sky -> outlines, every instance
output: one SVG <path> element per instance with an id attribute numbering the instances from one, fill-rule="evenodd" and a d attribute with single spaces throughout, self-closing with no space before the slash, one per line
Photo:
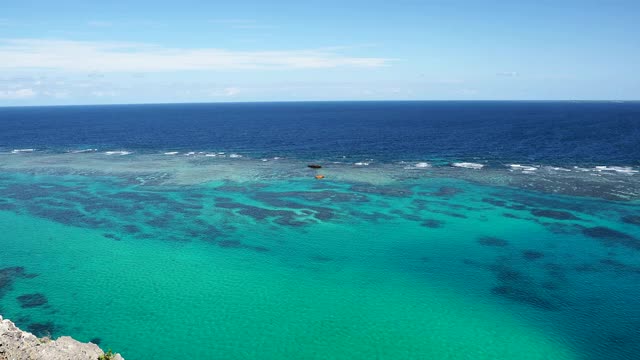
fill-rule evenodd
<path id="1" fill-rule="evenodd" d="M 0 0 L 0 106 L 137 103 L 365 100 L 640 100 L 640 1 L 591 0 L 569 1 L 410 1 L 344 0 L 178 1 Z"/>

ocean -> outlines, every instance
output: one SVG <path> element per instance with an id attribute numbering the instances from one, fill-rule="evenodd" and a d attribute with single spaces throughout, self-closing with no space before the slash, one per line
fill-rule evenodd
<path id="1" fill-rule="evenodd" d="M 119 352 L 127 359 L 590 359 L 638 359 L 640 344 L 640 102 L 315 102 L 295 103 L 179 104 L 0 108 L 0 314 L 36 335 L 68 336 Z"/>

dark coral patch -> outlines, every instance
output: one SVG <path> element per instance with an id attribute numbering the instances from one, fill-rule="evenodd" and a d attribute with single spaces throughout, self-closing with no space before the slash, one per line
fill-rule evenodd
<path id="1" fill-rule="evenodd" d="M 24 325 L 22 324 L 27 324 L 31 322 L 31 318 L 28 316 L 21 316 L 15 319 L 15 325 L 16 323 L 19 327 L 22 326 Z"/>
<path id="2" fill-rule="evenodd" d="M 254 246 L 245 244 L 240 241 L 236 240 L 222 240 L 217 243 L 218 246 L 222 248 L 233 249 L 246 249 L 254 251 L 260 253 L 265 253 L 271 251 L 269 248 L 262 246 Z"/>
<path id="3" fill-rule="evenodd" d="M 160 228 L 167 228 L 170 226 L 171 222 L 174 218 L 174 216 L 168 213 L 167 213 L 160 216 L 154 217 L 151 219 L 146 221 L 146 225 L 147 224 L 153 227 Z"/>
<path id="4" fill-rule="evenodd" d="M 12 211 L 17 209 L 17 206 L 11 203 L 5 202 L 0 202 L 0 210 L 5 210 Z"/>
<path id="5" fill-rule="evenodd" d="M 490 198 L 482 198 L 481 201 L 495 206 L 502 207 L 506 207 L 507 203 L 504 201 L 496 199 Z"/>
<path id="6" fill-rule="evenodd" d="M 539 296 L 533 292 L 526 289 L 513 287 L 513 286 L 504 285 L 492 288 L 491 292 L 496 295 L 498 295 L 511 300 L 545 310 L 552 311 L 557 310 L 557 306 L 550 301 Z"/>
<path id="7" fill-rule="evenodd" d="M 532 250 L 526 250 L 522 252 L 522 254 L 523 258 L 527 260 L 536 260 L 541 258 L 544 257 L 544 253 L 538 251 Z"/>
<path id="8" fill-rule="evenodd" d="M 257 220 L 263 220 L 273 214 L 275 217 L 275 213 L 271 213 L 272 210 L 269 210 L 257 207 L 235 203 L 227 202 L 216 203 L 216 207 L 220 208 L 231 209 L 240 209 L 239 213 L 248 216 L 252 217 Z"/>
<path id="9" fill-rule="evenodd" d="M 257 220 L 263 220 L 269 217 L 291 217 L 296 215 L 292 211 L 278 210 L 273 210 L 252 206 L 247 206 L 242 207 L 238 212 L 240 214 L 251 217 Z"/>
<path id="10" fill-rule="evenodd" d="M 488 236 L 484 236 L 478 239 L 478 243 L 484 246 L 504 247 L 509 245 L 507 244 L 510 244 L 506 240 L 495 237 Z"/>
<path id="11" fill-rule="evenodd" d="M 537 208 L 558 209 L 588 213 L 592 205 L 586 203 L 566 200 L 558 197 L 554 197 L 533 195 L 532 193 L 518 192 L 510 192 L 508 195 L 511 201 L 532 208 Z M 557 189 L 556 185 L 562 186 L 563 185 L 547 183 L 548 187 L 543 186 L 539 189 L 545 192 L 552 192 Z M 583 189 L 587 192 L 594 190 L 601 193 L 602 189 L 595 189 L 596 187 L 588 186 L 593 189 Z M 522 184 L 527 188 L 534 189 L 538 189 L 535 185 L 530 187 L 526 184 Z M 576 186 L 577 184 L 568 182 L 563 186 Z M 545 178 L 545 183 L 552 178 Z M 561 181 L 566 181 L 566 179 L 557 178 Z M 602 197 L 594 194 L 594 197 Z"/>
<path id="12" fill-rule="evenodd" d="M 531 210 L 532 215 L 539 217 L 551 218 L 557 220 L 579 220 L 579 218 L 569 212 L 556 210 L 538 209 Z"/>
<path id="13" fill-rule="evenodd" d="M 314 217 L 319 220 L 323 221 L 327 221 L 333 219 L 335 216 L 333 212 L 327 209 L 321 208 L 317 208 Z"/>
<path id="14" fill-rule="evenodd" d="M 561 288 L 562 287 L 558 284 L 554 282 L 550 281 L 546 281 L 541 284 L 541 285 L 544 289 L 551 290 L 557 290 Z"/>
<path id="15" fill-rule="evenodd" d="M 316 202 L 325 201 L 337 203 L 369 202 L 369 199 L 364 195 L 351 192 L 340 192 L 332 190 L 324 190 L 322 191 L 301 191 L 279 192 L 269 193 L 280 198 L 284 198 L 301 199 L 307 201 Z"/>
<path id="16" fill-rule="evenodd" d="M 110 233 L 105 233 L 102 235 L 106 238 L 118 241 L 122 240 L 121 239 L 120 237 L 114 234 Z"/>
<path id="17" fill-rule="evenodd" d="M 622 219 L 622 221 L 629 224 L 640 225 L 640 216 L 636 215 L 627 215 L 629 216 L 624 216 Z"/>
<path id="18" fill-rule="evenodd" d="M 497 280 L 505 283 L 512 282 L 516 282 L 524 280 L 525 276 L 521 272 L 511 268 L 504 266 L 500 266 L 494 270 L 496 275 Z"/>
<path id="19" fill-rule="evenodd" d="M 629 273 L 640 274 L 640 266 L 634 266 L 623 263 L 614 259 L 603 259 L 599 262 L 608 268 L 617 272 L 624 272 Z"/>
<path id="20" fill-rule="evenodd" d="M 0 275 L 13 276 L 19 276 L 25 273 L 24 267 L 21 267 L 18 266 L 14 267 L 9 267 L 1 269 L 0 270 Z"/>
<path id="21" fill-rule="evenodd" d="M 588 236 L 596 239 L 602 242 L 606 246 L 610 246 L 619 245 L 638 250 L 640 250 L 640 241 L 625 233 L 602 226 L 597 226 L 583 229 L 583 233 Z"/>
<path id="22" fill-rule="evenodd" d="M 390 211 L 391 214 L 398 215 L 399 217 L 408 221 L 415 221 L 417 222 L 422 220 L 422 217 L 419 216 L 414 214 L 408 214 L 400 210 L 396 209 Z"/>
<path id="23" fill-rule="evenodd" d="M 498 256 L 493 264 L 484 264 L 468 259 L 462 260 L 466 264 L 489 270 L 495 275 L 498 285 L 490 290 L 492 293 L 510 300 L 545 310 L 555 310 L 558 308 L 556 302 L 546 296 L 548 289 L 538 283 L 532 276 L 528 275 L 513 267 L 509 264 L 510 258 L 506 256 Z"/>
<path id="24" fill-rule="evenodd" d="M 431 195 L 439 197 L 451 197 L 463 192 L 463 190 L 458 188 L 446 186 L 442 186 L 444 187 L 440 187 L 438 191 L 431 193 Z"/>
<path id="25" fill-rule="evenodd" d="M 43 294 L 39 293 L 32 294 L 27 294 L 19 296 L 16 298 L 19 302 L 22 308 L 32 308 L 41 306 L 47 304 L 48 300 Z"/>
<path id="26" fill-rule="evenodd" d="M 137 225 L 129 224 L 122 227 L 125 233 L 131 234 L 135 234 L 140 232 L 141 231 L 139 227 Z"/>
<path id="27" fill-rule="evenodd" d="M 72 202 L 68 202 L 57 199 L 38 199 L 37 202 L 40 205 L 44 207 L 45 206 L 55 207 L 70 208 L 74 207 L 74 205 Z"/>
<path id="28" fill-rule="evenodd" d="M 439 228 L 443 227 L 444 223 L 443 221 L 432 219 L 425 219 L 425 220 L 421 222 L 421 226 L 427 227 L 430 228 Z"/>
<path id="29" fill-rule="evenodd" d="M 37 198 L 41 198 L 49 196 L 52 190 L 45 186 L 29 184 L 19 184 L 15 183 L 6 186 L 0 189 L 0 196 L 13 199 L 20 200 L 31 200 Z M 62 188 L 67 189 L 66 186 Z"/>
<path id="30" fill-rule="evenodd" d="M 519 204 L 510 204 L 505 201 L 492 198 L 484 198 L 480 201 L 499 207 L 501 207 L 514 210 L 525 210 L 526 206 Z"/>
<path id="31" fill-rule="evenodd" d="M 27 330 L 31 333 L 37 336 L 37 337 L 50 336 L 55 332 L 56 326 L 54 323 L 50 322 L 45 322 L 43 323 L 34 323 L 30 324 L 27 326 Z"/>
<path id="32" fill-rule="evenodd" d="M 462 259 L 462 262 L 466 265 L 478 265 L 476 261 L 472 260 L 472 259 L 471 259 L 466 258 Z"/>
<path id="33" fill-rule="evenodd" d="M 552 233 L 557 234 L 572 234 L 581 233 L 579 232 L 585 228 L 580 225 L 567 223 L 549 222 L 538 222 L 543 226 Z"/>
<path id="34" fill-rule="evenodd" d="M 272 207 L 281 208 L 296 209 L 304 212 L 313 211 L 307 215 L 313 215 L 316 220 L 324 221 L 332 219 L 336 216 L 331 208 L 318 206 L 310 206 L 293 201 L 286 200 L 300 194 L 299 192 L 269 192 L 263 191 L 255 194 L 254 198 Z M 302 221 L 294 219 L 298 216 L 295 212 L 288 210 L 273 210 L 276 211 L 288 211 L 289 214 L 282 216 L 288 219 L 283 219 L 284 225 L 291 220 L 293 226 L 300 226 Z M 307 196 L 313 192 L 302 192 Z"/>
<path id="35" fill-rule="evenodd" d="M 48 207 L 44 207 L 32 204 L 26 206 L 31 215 L 47 219 L 56 222 L 73 226 L 92 228 L 96 228 L 106 224 L 105 220 L 90 216 L 85 215 L 83 212 L 75 209 L 67 209 Z"/>
<path id="36" fill-rule="evenodd" d="M 412 204 L 415 205 L 416 209 L 419 211 L 427 211 L 429 210 L 429 206 L 431 203 L 435 203 L 435 201 L 429 201 L 422 199 L 414 199 L 416 200 L 412 200 Z"/>
<path id="37" fill-rule="evenodd" d="M 366 212 L 356 211 L 352 211 L 349 213 L 353 216 L 366 221 L 376 222 L 393 220 L 396 218 L 392 216 L 381 212 L 375 211 L 370 213 Z"/>
<path id="38" fill-rule="evenodd" d="M 524 205 L 518 204 L 512 204 L 507 206 L 506 207 L 506 208 L 514 210 L 524 210 L 528 208 Z"/>
<path id="39" fill-rule="evenodd" d="M 98 337 L 91 339 L 90 342 L 97 345 L 101 345 L 100 344 L 102 341 L 102 339 Z"/>
<path id="40" fill-rule="evenodd" d="M 320 255 L 314 255 L 309 258 L 312 260 L 318 262 L 328 262 L 332 260 L 332 259 L 326 256 Z"/>
<path id="41" fill-rule="evenodd" d="M 413 193 L 410 188 L 402 187 L 387 186 L 359 185 L 353 185 L 350 190 L 354 192 L 387 196 L 394 197 L 410 197 Z"/>
<path id="42" fill-rule="evenodd" d="M 606 265 L 616 268 L 621 269 L 622 269 L 628 266 L 627 265 L 618 261 L 614 259 L 604 259 L 600 260 L 600 263 Z"/>
<path id="43" fill-rule="evenodd" d="M 301 227 L 309 224 L 308 223 L 308 222 L 300 220 L 298 220 L 292 217 L 279 217 L 273 221 L 279 225 L 295 227 Z"/>
<path id="44" fill-rule="evenodd" d="M 17 267 L 9 267 L 0 269 L 0 297 L 2 297 L 6 291 L 11 289 L 15 278 L 33 278 L 37 276 L 37 274 L 32 274 L 26 273 L 24 267 L 15 266 Z"/>
<path id="45" fill-rule="evenodd" d="M 117 202 L 113 200 L 99 199 L 94 199 L 90 202 L 84 199 L 79 201 L 83 206 L 84 210 L 88 213 L 93 215 L 105 212 L 115 214 L 122 216 L 132 216 L 137 214 L 135 213 L 143 208 L 140 204 L 130 205 L 125 203 Z"/>
<path id="46" fill-rule="evenodd" d="M 269 248 L 262 246 L 246 246 L 246 248 L 252 250 L 256 252 L 263 253 L 265 253 L 271 251 Z"/>
<path id="47" fill-rule="evenodd" d="M 243 245 L 240 241 L 236 240 L 222 240 L 217 243 L 219 247 L 226 248 L 239 248 L 243 247 Z"/>
<path id="48" fill-rule="evenodd" d="M 578 272 L 597 272 L 600 270 L 596 266 L 592 264 L 584 263 L 585 264 L 580 264 L 574 267 L 574 270 Z"/>
<path id="49" fill-rule="evenodd" d="M 0 296 L 2 293 L 1 291 L 4 289 L 9 288 L 12 283 L 12 279 L 9 277 L 0 275 Z"/>
<path id="50" fill-rule="evenodd" d="M 411 221 L 420 221 L 422 218 L 420 216 L 412 214 L 402 214 L 401 217 L 406 220 Z"/>
<path id="51" fill-rule="evenodd" d="M 436 213 L 438 213 L 453 217 L 458 218 L 462 218 L 464 219 L 469 218 L 466 215 L 458 213 L 448 211 L 436 210 L 431 210 L 431 212 Z"/>
<path id="52" fill-rule="evenodd" d="M 167 198 L 163 195 L 158 193 L 147 192 L 137 191 L 125 191 L 120 193 L 111 194 L 106 197 L 110 198 L 124 200 L 129 200 L 134 202 L 143 203 L 163 203 L 167 202 Z"/>
<path id="53" fill-rule="evenodd" d="M 299 215 L 295 211 L 287 210 L 277 210 L 267 209 L 255 206 L 238 203 L 228 202 L 219 202 L 215 205 L 220 208 L 233 209 L 239 214 L 251 217 L 257 220 L 264 220 L 268 218 L 275 218 L 274 222 L 280 225 L 291 226 L 301 226 L 308 225 L 310 222 L 299 219 Z M 310 208 L 318 219 L 329 219 L 333 217 L 333 215 L 330 209 L 320 207 L 316 208 Z M 297 208 L 304 208 L 299 203 Z"/>
<path id="54" fill-rule="evenodd" d="M 191 192 L 191 193 L 184 194 L 186 195 L 185 198 L 190 199 L 201 199 L 205 197 L 205 194 L 199 193 L 195 193 Z"/>
<path id="55" fill-rule="evenodd" d="M 566 268 L 562 265 L 554 263 L 545 263 L 544 267 L 546 271 L 547 275 L 560 281 L 566 281 Z"/>

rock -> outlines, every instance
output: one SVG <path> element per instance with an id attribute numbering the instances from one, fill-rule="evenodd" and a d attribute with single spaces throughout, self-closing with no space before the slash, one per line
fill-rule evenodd
<path id="1" fill-rule="evenodd" d="M 47 338 L 39 338 L 32 334 L 21 330 L 10 320 L 4 320 L 0 315 L 0 360 L 31 360 L 35 359 L 48 360 L 66 360 L 70 359 L 85 360 L 96 360 L 105 353 L 96 345 L 92 343 L 82 343 L 67 336 L 62 336 L 55 340 Z M 112 358 L 114 360 L 124 360 L 119 354 L 115 354 Z"/>

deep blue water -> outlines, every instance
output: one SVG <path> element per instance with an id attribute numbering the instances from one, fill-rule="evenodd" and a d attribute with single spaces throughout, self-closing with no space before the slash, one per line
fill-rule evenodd
<path id="1" fill-rule="evenodd" d="M 552 164 L 640 165 L 640 102 L 613 103 L 609 102 L 319 102 L 308 103 L 181 104 L 0 108 L 0 150 L 27 148 L 48 151 L 63 151 L 82 148 L 123 149 L 141 152 L 154 152 L 164 150 L 191 151 L 231 151 L 250 156 L 286 156 L 308 159 L 371 158 L 379 161 L 444 159 L 449 160 L 520 161 L 534 161 Z"/>

